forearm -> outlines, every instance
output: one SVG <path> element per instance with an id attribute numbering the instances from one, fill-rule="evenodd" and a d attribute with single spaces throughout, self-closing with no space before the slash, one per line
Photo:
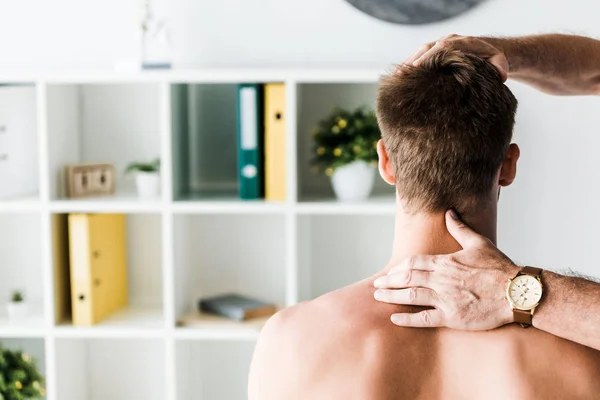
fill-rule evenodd
<path id="1" fill-rule="evenodd" d="M 495 38 L 485 37 L 481 39 L 500 49 L 507 57 L 509 64 L 509 78 L 525 83 L 547 93 L 558 95 L 573 95 L 600 94 L 600 41 L 581 36 L 554 34 L 542 35 L 513 38 Z"/>
<path id="2" fill-rule="evenodd" d="M 600 284 L 576 277 L 564 276 L 544 270 L 542 277 L 544 288 L 544 299 L 535 312 L 533 319 L 533 324 L 536 328 L 566 339 L 600 350 Z"/>

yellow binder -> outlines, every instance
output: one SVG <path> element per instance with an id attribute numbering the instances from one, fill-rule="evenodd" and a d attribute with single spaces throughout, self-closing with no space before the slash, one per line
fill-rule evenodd
<path id="1" fill-rule="evenodd" d="M 72 310 L 73 324 L 80 326 L 87 326 L 95 324 L 126 305 L 128 300 L 127 281 L 125 222 L 125 216 L 120 214 L 69 214 L 69 242 Z"/>
<path id="2" fill-rule="evenodd" d="M 265 196 L 266 200 L 273 200 L 284 201 L 286 197 L 286 139 L 285 116 L 285 88 L 284 84 L 266 84 L 264 93 L 265 99 Z"/>

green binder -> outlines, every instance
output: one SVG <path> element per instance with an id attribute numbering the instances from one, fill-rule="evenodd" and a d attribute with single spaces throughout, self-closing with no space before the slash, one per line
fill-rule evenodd
<path id="1" fill-rule="evenodd" d="M 238 87 L 237 104 L 238 120 L 237 128 L 238 138 L 238 173 L 240 198 L 245 199 L 257 199 L 264 198 L 264 163 L 263 146 L 264 138 L 263 85 L 259 84 L 240 84 Z"/>

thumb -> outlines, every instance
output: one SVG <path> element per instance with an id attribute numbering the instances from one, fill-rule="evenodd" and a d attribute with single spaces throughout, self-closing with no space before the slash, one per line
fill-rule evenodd
<path id="1" fill-rule="evenodd" d="M 454 210 L 448 210 L 446 213 L 446 226 L 449 232 L 460 245 L 464 249 L 469 247 L 473 247 L 481 244 L 482 237 L 465 224 L 464 222 L 460 220 L 458 216 Z"/>
<path id="2" fill-rule="evenodd" d="M 508 77 L 509 65 L 508 61 L 505 55 L 501 53 L 497 53 L 488 59 L 489 62 L 494 65 L 499 72 L 504 83 Z"/>

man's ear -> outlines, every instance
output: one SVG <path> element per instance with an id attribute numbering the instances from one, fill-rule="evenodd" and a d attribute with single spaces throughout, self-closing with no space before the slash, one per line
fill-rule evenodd
<path id="1" fill-rule="evenodd" d="M 499 182 L 498 182 L 500 186 L 508 186 L 513 183 L 516 176 L 517 168 L 517 162 L 519 158 L 520 154 L 520 150 L 517 144 L 512 143 L 509 147 L 502 164 L 499 177 Z"/>
<path id="2" fill-rule="evenodd" d="M 378 165 L 380 174 L 383 180 L 387 183 L 394 186 L 396 182 L 394 177 L 393 168 L 390 161 L 382 139 L 379 139 L 377 146 L 377 151 L 379 160 Z"/>

